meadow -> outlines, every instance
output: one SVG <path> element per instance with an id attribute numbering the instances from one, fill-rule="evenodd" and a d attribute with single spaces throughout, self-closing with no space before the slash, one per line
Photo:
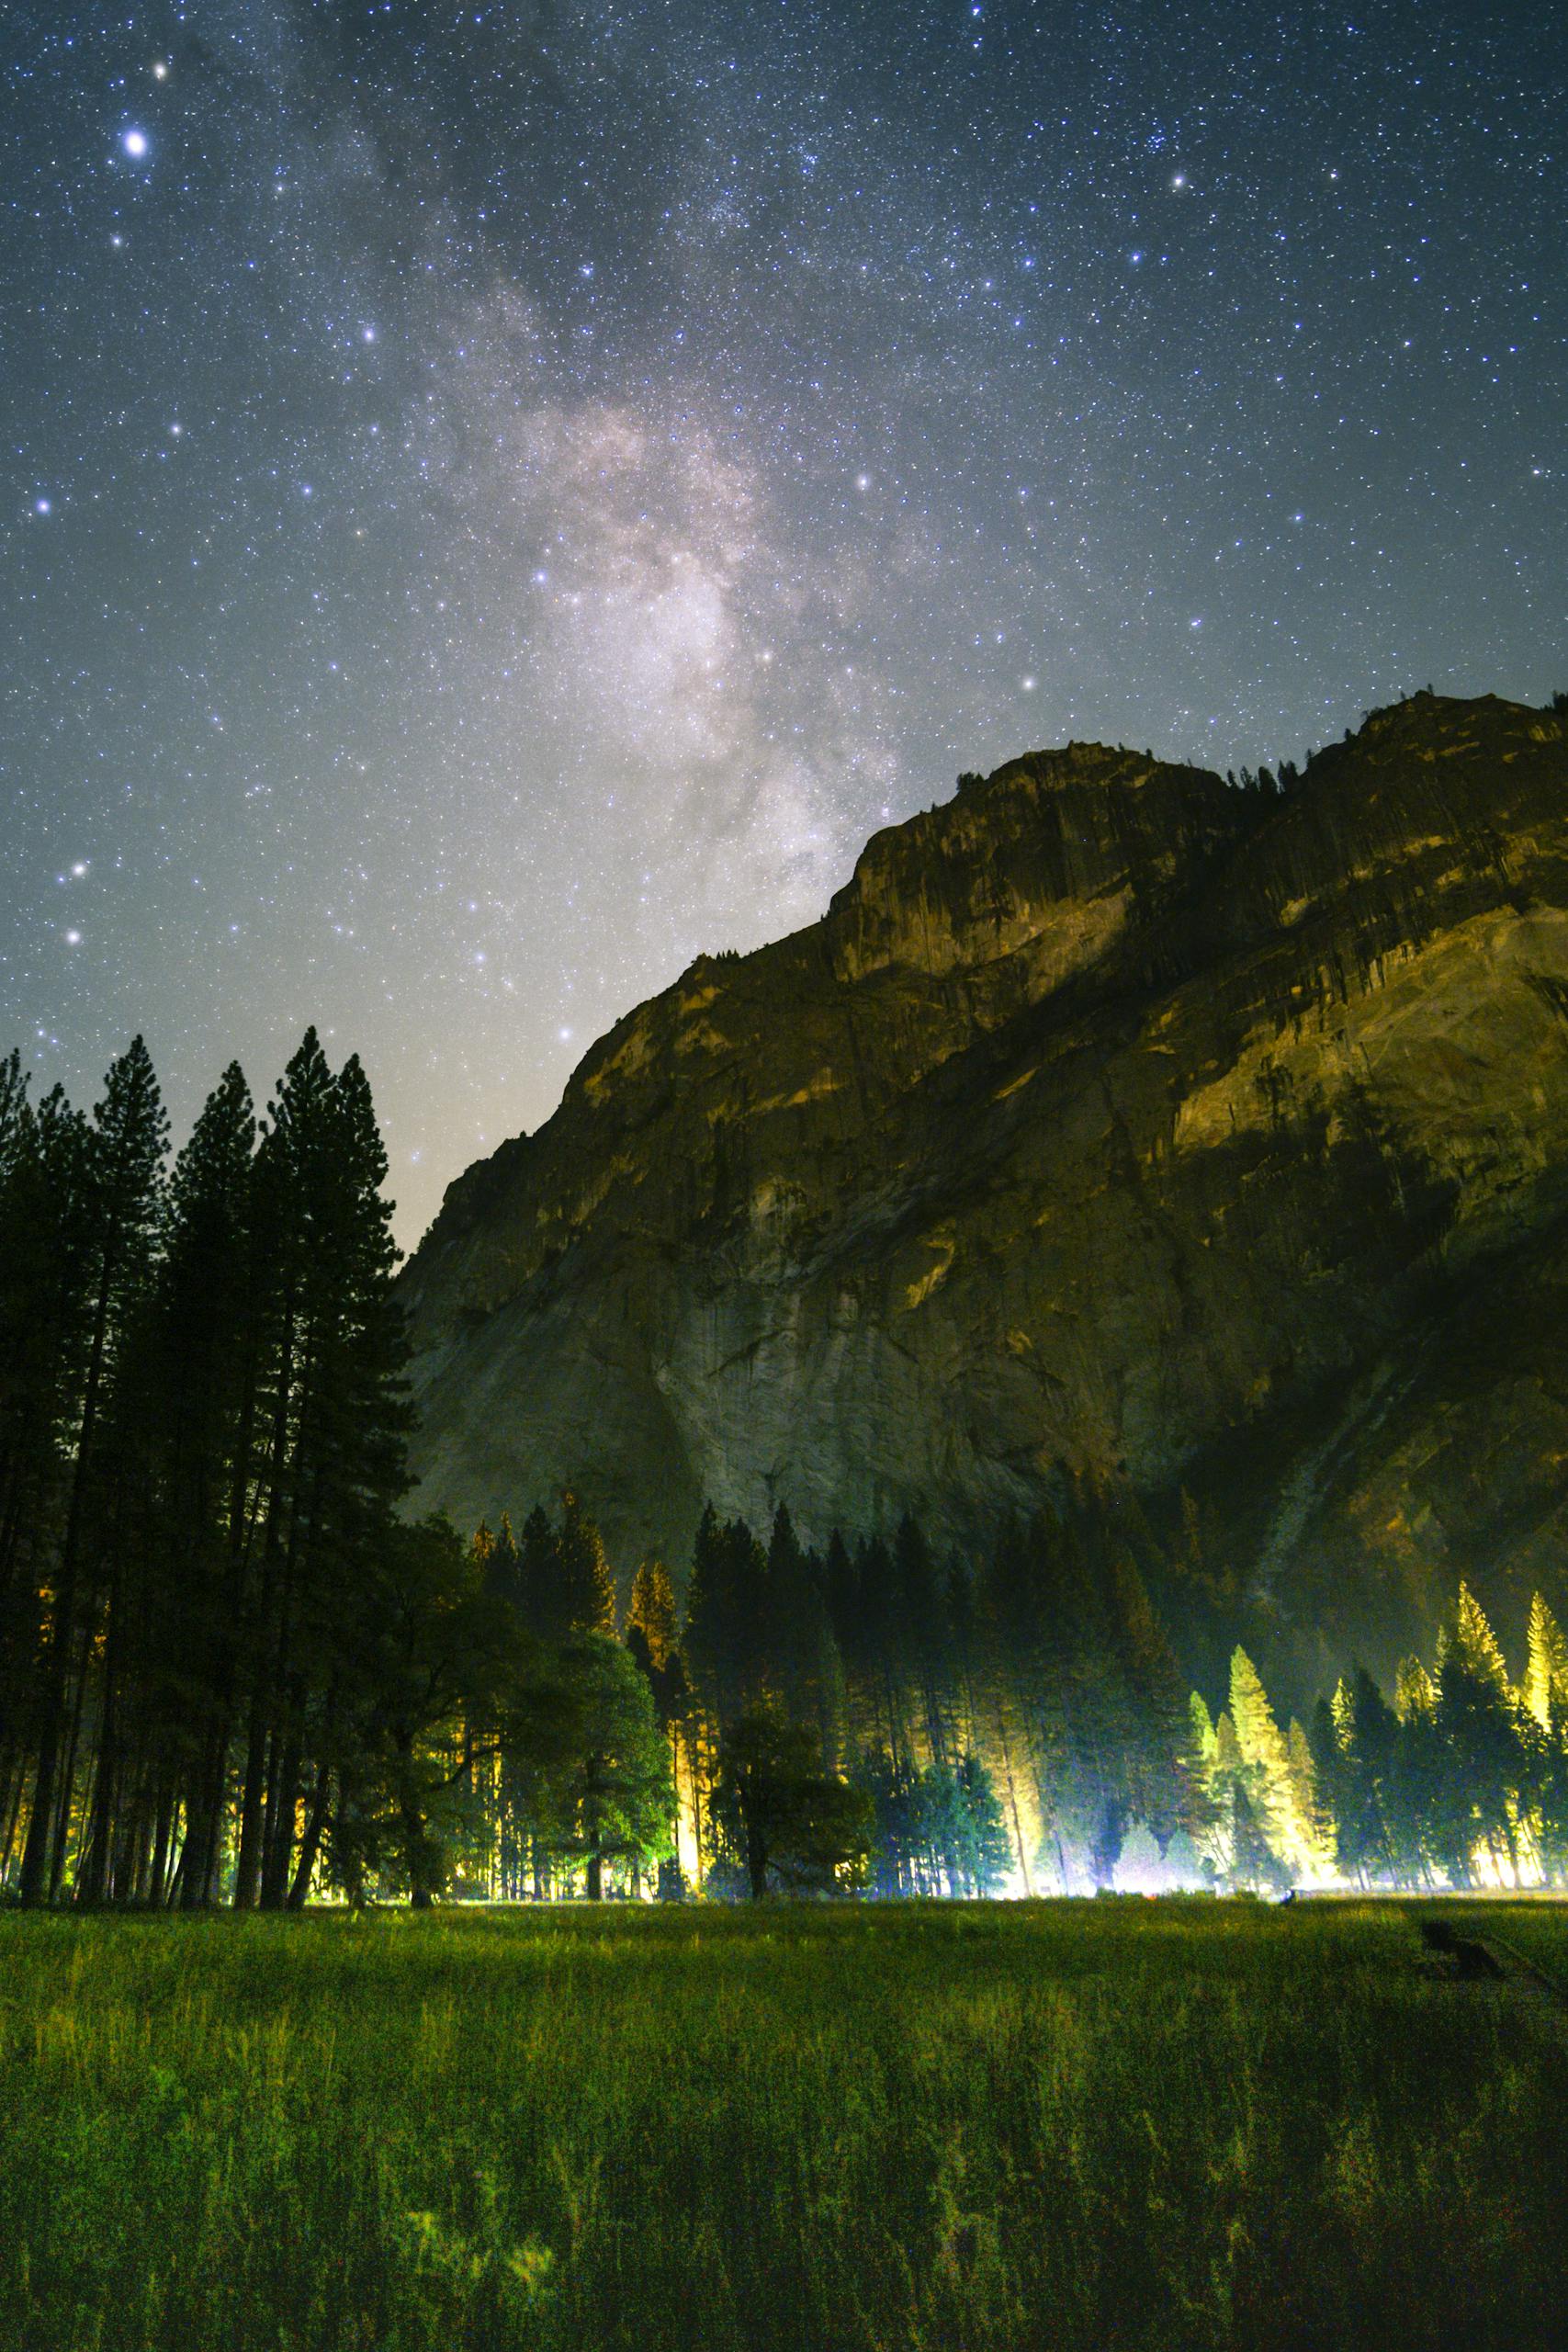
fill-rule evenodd
<path id="1" fill-rule="evenodd" d="M 14 2352 L 491 2352 L 491 2347 L 773 2352 L 1327 2346 L 1529 2347 L 1561 2343 L 1568 2212 L 1568 2014 L 1501 1985 L 1443 1982 L 1423 1962 L 1414 1905 L 1291 1905 L 1194 1899 L 1041 1905 L 588 1909 L 250 1917 L 0 1917 L 0 2344 Z M 1568 1917 L 1536 1905 L 1517 1941 L 1568 1974 Z"/>

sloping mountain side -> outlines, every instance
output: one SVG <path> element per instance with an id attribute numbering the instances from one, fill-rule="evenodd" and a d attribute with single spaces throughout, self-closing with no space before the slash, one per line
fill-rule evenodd
<path id="1" fill-rule="evenodd" d="M 913 1508 L 936 1536 L 961 1542 L 1085 1480 L 1131 1495 L 1206 1590 L 1227 1592 L 1305 1663 L 1351 1644 L 1380 1664 L 1469 1576 L 1506 1623 L 1533 1579 L 1553 1586 L 1568 1495 L 1568 747 L 1561 712 L 1424 695 L 1374 715 L 1280 795 L 1098 745 L 1027 755 L 871 842 L 819 923 L 744 957 L 703 957 L 588 1054 L 550 1120 L 459 1178 L 400 1283 L 414 1336 L 421 1504 L 471 1522 L 577 1485 L 626 1564 L 649 1544 L 682 1561 L 704 1496 L 758 1522 L 783 1498 L 807 1537 L 888 1524 Z"/>

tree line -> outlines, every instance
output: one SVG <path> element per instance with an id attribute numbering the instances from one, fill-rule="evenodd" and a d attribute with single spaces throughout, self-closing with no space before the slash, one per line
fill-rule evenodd
<path id="1" fill-rule="evenodd" d="M 1275 1885 L 1337 1875 L 1371 1884 L 1560 1876 L 1568 1867 L 1568 1651 L 1543 1600 L 1534 1605 L 1526 1679 L 1516 1688 L 1473 1597 L 1462 1590 L 1431 1665 L 1403 1668 L 1391 1702 L 1362 1671 L 1283 1731 L 1246 1653 L 1236 1652 L 1219 1720 L 1189 1690 L 1152 1589 L 1164 1557 L 1129 1505 L 1080 1482 L 1028 1524 L 941 1557 L 919 1523 L 806 1545 L 782 1506 L 762 1531 L 706 1508 L 682 1577 L 653 1555 L 638 1564 L 624 1605 L 591 1511 L 570 1492 L 470 1536 L 408 1515 L 406 1354 L 379 1130 L 358 1060 L 333 1069 L 309 1031 L 259 1117 L 241 1069 L 226 1070 L 175 1159 L 152 1060 L 140 1038 L 114 1064 L 90 1115 L 32 1086 L 16 1053 L 0 1065 L 0 1891 L 20 1902 L 297 1908 L 314 1894 L 542 1899 L 580 1893 L 758 1894 L 773 1889 L 956 1897 L 1130 1885 Z M 1190 1578 L 1223 1605 L 1189 1509 L 1182 1538 Z"/>

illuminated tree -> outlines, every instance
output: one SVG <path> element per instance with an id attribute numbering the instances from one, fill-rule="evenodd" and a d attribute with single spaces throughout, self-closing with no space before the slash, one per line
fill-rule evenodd
<path id="1" fill-rule="evenodd" d="M 1366 1669 L 1359 1668 L 1351 1679 L 1340 1679 L 1331 1702 L 1321 1707 L 1314 1722 L 1314 1752 L 1320 1797 L 1333 1823 L 1338 1865 L 1343 1873 L 1369 1883 L 1397 1871 L 1402 1846 L 1393 1811 L 1397 1800 L 1396 1751 L 1402 1730 L 1397 1718 Z M 1412 1831 L 1402 1842 L 1414 1854 L 1419 1850 Z"/>
<path id="2" fill-rule="evenodd" d="M 1384 1808 L 1396 1862 L 1401 1871 L 1428 1883 L 1441 1860 L 1436 1823 L 1444 1778 L 1443 1745 L 1437 1724 L 1437 1690 L 1425 1667 L 1416 1657 L 1403 1659 L 1395 1676 L 1395 1711 L 1399 1726 L 1384 1795 Z"/>
<path id="3" fill-rule="evenodd" d="M 649 1667 L 655 1674 L 663 1670 L 676 1647 L 678 1630 L 678 1613 L 672 1581 L 667 1566 L 651 1554 L 641 1561 L 633 1582 L 627 1615 L 627 1637 L 637 1636 L 646 1653 Z"/>
<path id="4" fill-rule="evenodd" d="M 1529 1775 L 1517 1705 L 1501 1654 L 1483 1613 L 1461 1584 L 1454 1622 L 1440 1636 L 1433 1722 L 1439 1754 L 1431 1823 L 1444 1866 L 1456 1884 L 1472 1883 L 1477 1849 L 1483 1849 L 1499 1875 L 1506 1858 L 1511 1878 L 1517 1883 L 1519 1801 Z"/>
<path id="5" fill-rule="evenodd" d="M 1255 1668 L 1245 1651 L 1238 1646 L 1232 1655 L 1230 1683 L 1230 1713 L 1249 1809 L 1273 1857 L 1292 1875 L 1309 1865 L 1309 1842 L 1297 1811 L 1289 1751 Z"/>
<path id="6" fill-rule="evenodd" d="M 588 1633 L 569 1642 L 544 1668 L 529 1705 L 519 1711 L 512 1736 L 535 1770 L 543 1842 L 559 1858 L 585 1864 L 588 1899 L 603 1899 L 606 1865 L 620 1860 L 637 1868 L 670 1853 L 674 1802 L 668 1742 L 660 1727 L 648 1681 L 626 1649 L 603 1634 Z"/>
<path id="7" fill-rule="evenodd" d="M 943 1844 L 949 1856 L 950 1891 L 954 1896 L 984 1897 L 995 1894 L 1005 1885 L 1011 1872 L 1012 1852 L 1001 1805 L 992 1777 L 979 1756 L 966 1751 L 960 1758 L 953 1779 L 952 1825 Z"/>
<path id="8" fill-rule="evenodd" d="M 594 1633 L 613 1637 L 616 1626 L 614 1580 L 597 1525 L 583 1510 L 576 1495 L 569 1490 L 562 1498 L 563 1514 L 557 1552 L 558 1607 L 562 1624 L 569 1634 Z"/>
<path id="9" fill-rule="evenodd" d="M 1501 1698 L 1512 1697 L 1512 1688 L 1503 1654 L 1487 1617 L 1463 1580 L 1459 1585 L 1450 1638 L 1463 1654 L 1472 1670 L 1491 1683 Z"/>
<path id="10" fill-rule="evenodd" d="M 491 1554 L 464 1544 L 449 1524 L 436 1518 L 413 1525 L 394 1522 L 382 1532 L 373 1574 L 359 1590 L 356 1636 L 343 1667 L 332 1747 L 317 1758 L 318 1803 L 311 1806 L 289 1894 L 295 1906 L 304 1901 L 318 1843 L 329 1838 L 333 1877 L 353 1894 L 359 1890 L 367 1867 L 382 1866 L 407 1888 L 413 1907 L 427 1908 L 446 1885 L 450 1844 L 472 1792 L 476 1764 L 493 1753 L 525 1661 L 524 1636 L 510 1606 L 491 1589 L 485 1573 Z"/>
<path id="11" fill-rule="evenodd" d="M 1223 1713 L 1215 1728 L 1212 1782 L 1220 1815 L 1224 1849 L 1223 1873 L 1234 1886 L 1277 1890 L 1290 1883 L 1292 1874 L 1276 1849 L 1266 1812 L 1267 1799 L 1258 1769 L 1244 1758 L 1230 1713 Z"/>
<path id="12" fill-rule="evenodd" d="M 881 1898 L 905 1897 L 931 1892 L 932 1858 L 929 1850 L 928 1792 L 919 1767 L 909 1760 L 896 1760 L 882 1749 L 857 1760 L 852 1782 L 870 1808 L 873 1892 Z"/>
<path id="13" fill-rule="evenodd" d="M 1568 1640 L 1542 1595 L 1538 1590 L 1532 1597 L 1529 1621 L 1527 1669 L 1522 1696 L 1536 1723 L 1544 1730 L 1568 1720 Z"/>
<path id="14" fill-rule="evenodd" d="M 682 1657 L 676 1645 L 678 1617 L 672 1581 L 663 1563 L 650 1554 L 639 1565 L 631 1591 L 626 1638 L 627 1650 L 649 1682 L 660 1727 L 670 1743 L 672 1803 L 677 1801 L 682 1725 L 691 1703 Z M 676 1818 L 673 1811 L 670 1826 L 670 1852 L 659 1860 L 660 1898 L 672 1899 L 683 1893 L 676 1848 Z"/>
<path id="15" fill-rule="evenodd" d="M 1331 1870 L 1336 1858 L 1335 1826 L 1333 1817 L 1319 1789 L 1316 1765 L 1306 1732 L 1299 1721 L 1292 1718 L 1286 1736 L 1287 1758 L 1292 1804 L 1301 1839 L 1300 1860 L 1310 1875 L 1320 1876 Z"/>

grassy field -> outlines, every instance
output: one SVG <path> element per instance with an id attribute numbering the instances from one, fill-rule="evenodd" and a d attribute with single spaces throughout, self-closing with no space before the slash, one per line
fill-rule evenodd
<path id="1" fill-rule="evenodd" d="M 1396 1906 L 1138 1901 L 1071 1905 L 492 1913 L 280 1921 L 0 1917 L 0 2345 L 8 2352 L 157 2346 L 157 2352 L 428 2352 L 502 2346 L 808 2352 L 992 2347 L 1548 2346 L 1568 2327 L 1568 2018 L 1501 1987 L 1441 1984 L 1423 1971 L 1415 1928 Z M 1536 1907 L 1528 1949 L 1568 1978 L 1568 1920 Z"/>

